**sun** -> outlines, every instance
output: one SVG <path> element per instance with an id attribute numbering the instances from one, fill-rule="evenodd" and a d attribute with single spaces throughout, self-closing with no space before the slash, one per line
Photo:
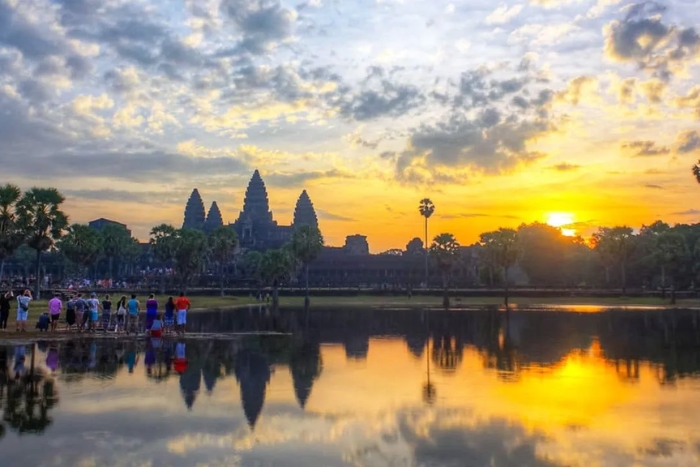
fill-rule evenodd
<path id="1" fill-rule="evenodd" d="M 562 227 L 569 226 L 575 222 L 575 215 L 571 213 L 553 212 L 548 214 L 546 223 L 551 226 L 559 228 L 564 236 L 575 236 L 576 234 L 575 229 Z"/>

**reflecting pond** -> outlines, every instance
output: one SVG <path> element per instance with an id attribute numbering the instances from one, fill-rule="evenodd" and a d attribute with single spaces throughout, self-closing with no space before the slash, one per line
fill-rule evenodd
<path id="1" fill-rule="evenodd" d="M 252 306 L 245 310 L 192 314 L 188 323 L 194 334 L 186 339 L 117 339 L 95 335 L 79 339 L 0 345 L 0 465 L 47 466 L 268 466 L 637 466 L 700 466 L 700 343 L 696 311 L 518 310 L 507 313 L 492 309 L 453 311 L 342 309 L 271 311 Z M 235 335 L 253 331 L 274 332 L 278 335 Z"/>

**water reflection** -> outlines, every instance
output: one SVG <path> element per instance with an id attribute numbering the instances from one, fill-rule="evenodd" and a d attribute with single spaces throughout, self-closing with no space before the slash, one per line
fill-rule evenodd
<path id="1" fill-rule="evenodd" d="M 413 310 L 282 310 L 276 313 L 253 308 L 239 312 L 195 314 L 190 319 L 193 332 L 219 332 L 216 338 L 117 340 L 99 337 L 76 340 L 0 347 L 0 454 L 3 465 L 77 465 L 82 462 L 109 465 L 281 465 L 466 465 L 520 466 L 587 465 L 699 465 L 700 438 L 700 344 L 695 311 L 608 311 L 596 314 L 542 310 L 502 312 L 489 308 L 466 313 Z M 237 337 L 220 333 L 260 330 L 284 332 L 288 335 Z M 53 448 L 34 450 L 36 435 L 45 436 Z"/>

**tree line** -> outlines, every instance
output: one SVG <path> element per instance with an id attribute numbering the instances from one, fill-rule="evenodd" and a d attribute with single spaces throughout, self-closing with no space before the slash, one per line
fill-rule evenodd
<path id="1" fill-rule="evenodd" d="M 602 227 L 588 239 L 564 236 L 560 229 L 541 223 L 523 224 L 516 229 L 504 228 L 481 234 L 478 243 L 462 247 L 452 233 L 440 233 L 428 244 L 428 221 L 435 211 L 435 206 L 428 198 L 419 202 L 419 212 L 425 220 L 425 246 L 420 238 L 411 239 L 404 250 L 392 250 L 386 254 L 403 255 L 425 255 L 427 285 L 432 271 L 441 279 L 445 304 L 449 304 L 449 295 L 453 273 L 467 253 L 470 258 L 476 258 L 477 284 L 503 288 L 506 304 L 510 289 L 515 283 L 538 287 L 618 287 L 624 295 L 629 286 L 658 289 L 674 301 L 676 290 L 695 289 L 700 275 L 700 224 L 679 224 L 674 226 L 658 221 L 635 230 L 628 226 Z M 61 209 L 65 198 L 55 188 L 33 188 L 23 193 L 15 185 L 0 186 L 0 277 L 7 259 L 27 250 L 32 252 L 37 280 L 41 275 L 42 252 L 56 250 L 83 274 L 98 262 L 106 263 L 110 279 L 116 274 L 123 277 L 127 265 L 136 263 L 142 255 L 141 244 L 121 225 L 108 225 L 99 231 L 82 224 L 70 224 L 68 217 Z M 279 249 L 241 253 L 235 231 L 225 226 L 206 234 L 198 230 L 178 229 L 166 223 L 152 228 L 149 241 L 151 252 L 160 266 L 173 268 L 173 275 L 160 275 L 161 288 L 176 286 L 184 289 L 206 269 L 216 270 L 223 293 L 225 279 L 232 264 L 235 275 L 251 278 L 259 289 L 271 287 L 273 302 L 277 302 L 279 288 L 298 276 L 304 280 L 308 303 L 309 265 L 318 257 L 324 246 L 323 237 L 316 227 L 304 226 L 296 229 L 288 243 Z M 37 296 L 40 281 L 36 280 Z"/>

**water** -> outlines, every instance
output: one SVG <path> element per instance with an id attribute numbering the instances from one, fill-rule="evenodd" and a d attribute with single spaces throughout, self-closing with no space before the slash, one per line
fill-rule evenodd
<path id="1" fill-rule="evenodd" d="M 328 309 L 309 313 L 284 309 L 278 314 L 253 309 L 236 312 L 191 314 L 191 329 L 197 333 L 216 332 L 216 337 L 195 337 L 182 341 L 118 340 L 100 337 L 0 347 L 0 386 L 2 413 L 0 465 L 47 466 L 346 466 L 681 466 L 700 465 L 700 347 L 694 311 L 520 310 L 507 315 L 491 309 L 454 311 Z M 276 331 L 284 335 L 240 337 L 233 332 Z"/>

